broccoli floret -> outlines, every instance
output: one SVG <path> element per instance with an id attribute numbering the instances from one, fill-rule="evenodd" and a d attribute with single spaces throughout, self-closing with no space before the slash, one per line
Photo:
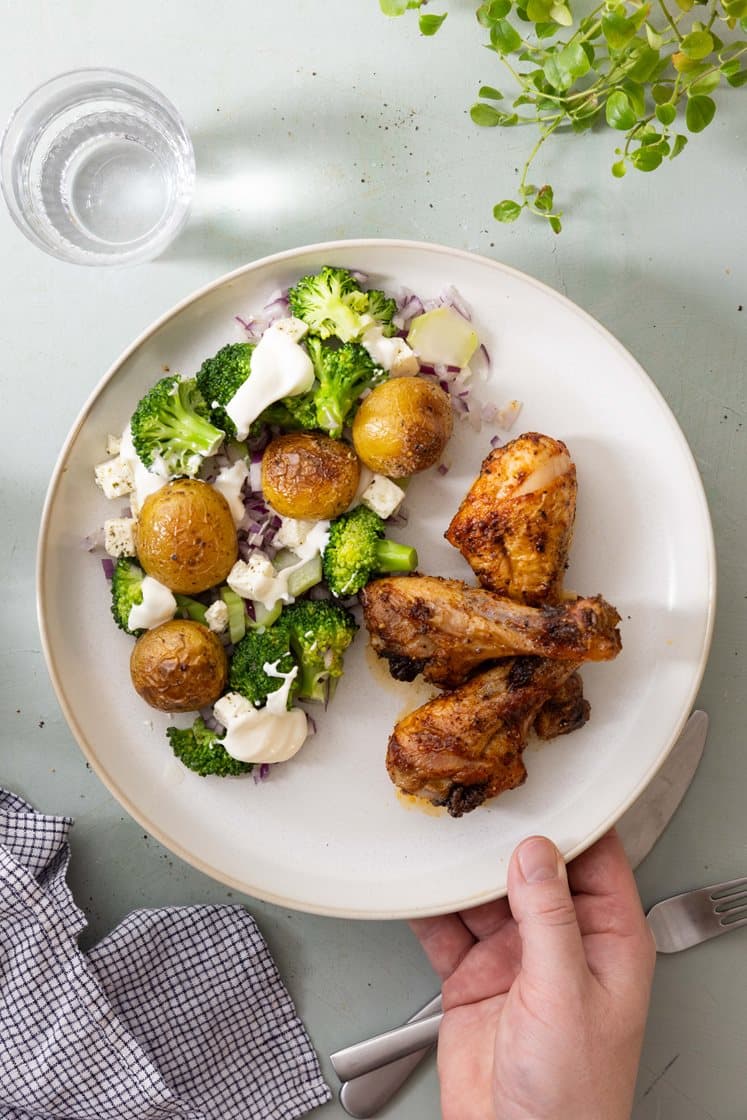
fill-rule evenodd
<path id="1" fill-rule="evenodd" d="M 389 297 L 381 290 L 374 289 L 367 292 L 368 303 L 367 312 L 377 324 L 381 326 L 384 336 L 391 336 L 396 333 L 396 328 L 391 321 L 397 309 L 395 299 Z"/>
<path id="2" fill-rule="evenodd" d="M 280 621 L 290 635 L 290 645 L 299 665 L 296 696 L 300 699 L 315 701 L 326 701 L 330 699 L 338 678 L 342 675 L 344 654 L 353 639 L 358 626 L 352 615 L 340 605 L 321 600 L 300 600 L 284 608 Z"/>
<path id="3" fill-rule="evenodd" d="M 114 567 L 111 582 L 111 609 L 113 617 L 118 627 L 129 634 L 139 635 L 142 631 L 129 629 L 129 617 L 132 606 L 142 603 L 143 597 L 142 584 L 146 574 L 140 567 L 135 558 L 125 557 L 120 557 Z"/>
<path id="4" fill-rule="evenodd" d="M 255 422 L 255 426 L 266 424 L 291 431 L 312 429 L 317 427 L 315 396 L 313 390 L 306 393 L 283 398 L 267 407 Z"/>
<path id="5" fill-rule="evenodd" d="M 363 346 L 357 343 L 346 343 L 339 347 L 326 345 L 316 338 L 309 338 L 307 344 L 317 380 L 314 391 L 316 410 L 317 426 L 334 438 L 340 438 L 346 420 L 352 412 L 359 398 L 364 391 L 386 379 L 387 373 L 376 364 Z"/>
<path id="6" fill-rule="evenodd" d="M 139 458 L 146 467 L 152 467 L 157 458 L 161 459 L 171 477 L 183 475 L 194 476 L 198 471 L 204 458 L 215 453 L 223 441 L 225 433 L 210 423 L 208 407 L 200 392 L 194 379 L 183 380 L 177 375 L 168 375 L 157 382 L 139 402 L 131 419 L 132 440 Z"/>
<path id="7" fill-rule="evenodd" d="M 292 314 L 307 323 L 311 331 L 323 338 L 335 336 L 345 343 L 357 338 L 370 320 L 361 320 L 368 306 L 367 294 L 361 290 L 350 272 L 346 269 L 324 266 L 319 273 L 303 277 L 287 294 Z"/>
<path id="8" fill-rule="evenodd" d="M 191 728 L 181 729 L 172 726 L 167 728 L 167 735 L 174 754 L 183 764 L 201 776 L 216 775 L 220 777 L 241 775 L 253 770 L 253 764 L 244 762 L 234 758 L 226 751 L 216 733 L 207 728 L 202 718 L 198 716 Z"/>
<path id="9" fill-rule="evenodd" d="M 231 437 L 236 437 L 236 426 L 225 411 L 225 407 L 248 377 L 254 345 L 246 341 L 225 345 L 211 358 L 205 360 L 195 378 L 197 386 L 209 408 L 211 422 Z"/>
<path id="10" fill-rule="evenodd" d="M 264 706 L 268 696 L 283 685 L 283 679 L 266 673 L 264 665 L 274 666 L 275 673 L 288 674 L 297 665 L 290 649 L 290 638 L 287 628 L 281 625 L 282 615 L 277 623 L 263 630 L 249 630 L 235 647 L 231 661 L 229 676 L 230 688 L 239 693 L 258 707 Z M 292 686 L 288 698 L 288 708 L 295 690 Z"/>
<path id="11" fill-rule="evenodd" d="M 383 521 L 374 511 L 360 504 L 349 512 L 342 515 L 331 523 L 328 543 L 323 554 L 323 573 L 328 586 L 334 595 L 345 596 L 356 594 L 369 580 L 374 573 L 402 571 L 413 571 L 417 566 L 418 560 L 416 548 L 385 539 L 385 526 Z"/>

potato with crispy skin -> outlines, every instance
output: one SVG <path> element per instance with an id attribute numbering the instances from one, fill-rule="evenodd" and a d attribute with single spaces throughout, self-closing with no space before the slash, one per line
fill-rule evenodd
<path id="1" fill-rule="evenodd" d="M 434 382 L 420 377 L 403 377 L 391 379 L 376 387 L 362 402 L 355 417 L 352 432 L 354 446 L 361 461 L 372 470 L 392 478 L 403 478 L 427 469 L 438 462 L 451 435 L 453 427 L 453 413 L 448 394 Z"/>
<path id="2" fill-rule="evenodd" d="M 152 707 L 169 712 L 196 711 L 216 701 L 224 691 L 228 676 L 228 660 L 222 644 L 215 634 L 204 625 L 191 620 L 174 619 L 145 632 L 137 641 L 131 654 L 130 667 L 132 682 L 139 695 Z"/>
<path id="3" fill-rule="evenodd" d="M 262 487 L 265 498 L 278 513 L 286 517 L 305 520 L 334 519 L 347 509 L 354 497 L 360 480 L 360 464 L 354 452 L 347 444 L 316 432 L 303 431 L 278 436 L 269 443 L 263 455 L 261 471 Z"/>
<path id="4" fill-rule="evenodd" d="M 183 478 L 170 482 L 145 499 L 136 527 L 136 542 L 138 559 L 145 572 L 175 592 L 192 596 L 223 582 L 238 557 L 238 542 L 236 530 L 229 506 L 225 498 L 206 482 Z"/>

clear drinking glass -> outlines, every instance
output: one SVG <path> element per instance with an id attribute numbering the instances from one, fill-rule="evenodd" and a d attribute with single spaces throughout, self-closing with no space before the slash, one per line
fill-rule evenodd
<path id="1" fill-rule="evenodd" d="M 187 219 L 194 186 L 195 166 L 192 143 L 176 108 L 148 82 L 117 70 L 89 69 L 62 74 L 39 86 L 16 110 L 7 124 L 0 150 L 0 181 L 7 206 L 18 227 L 39 247 L 62 260 L 86 265 L 116 265 L 153 259 L 172 241 Z"/>

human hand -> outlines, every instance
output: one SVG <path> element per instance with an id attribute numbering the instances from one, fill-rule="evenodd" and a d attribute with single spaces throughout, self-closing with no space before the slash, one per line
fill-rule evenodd
<path id="1" fill-rule="evenodd" d="M 629 1120 L 653 974 L 656 950 L 643 914 L 633 875 L 617 835 L 612 831 L 566 867 L 552 842 L 539 836 L 523 841 L 513 854 L 508 873 L 508 897 L 458 914 L 414 920 L 411 925 L 441 980 L 445 1014 L 439 1033 L 438 1060 L 443 1120 Z"/>

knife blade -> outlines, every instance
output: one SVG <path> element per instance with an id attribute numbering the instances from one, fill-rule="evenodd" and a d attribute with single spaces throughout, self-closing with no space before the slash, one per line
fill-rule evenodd
<path id="1" fill-rule="evenodd" d="M 692 713 L 676 742 L 659 771 L 636 801 L 617 822 L 617 829 L 631 865 L 635 870 L 649 853 L 668 825 L 684 797 L 700 762 L 707 738 L 709 720 L 705 711 L 697 710 Z M 333 1055 L 333 1064 L 340 1063 L 342 1078 L 340 1101 L 348 1114 L 360 1120 L 374 1116 L 399 1089 L 415 1068 L 432 1049 L 431 1044 L 374 1068 L 347 1078 L 342 1073 L 347 1061 L 364 1062 L 363 1054 L 353 1055 L 350 1048 Z M 433 1013 L 440 1011 L 440 995 L 411 1017 L 408 1023 L 421 1020 L 421 1034 L 426 1025 L 423 1020 L 430 1017 L 431 1029 L 436 1025 Z M 351 1073 L 355 1066 L 347 1066 Z"/>
<path id="2" fill-rule="evenodd" d="M 683 799 L 691 783 L 703 753 L 708 733 L 709 718 L 706 712 L 696 709 L 691 715 L 672 749 L 657 773 L 639 797 L 617 822 L 617 831 L 632 867 L 636 869 L 652 849 L 667 827 Z"/>

